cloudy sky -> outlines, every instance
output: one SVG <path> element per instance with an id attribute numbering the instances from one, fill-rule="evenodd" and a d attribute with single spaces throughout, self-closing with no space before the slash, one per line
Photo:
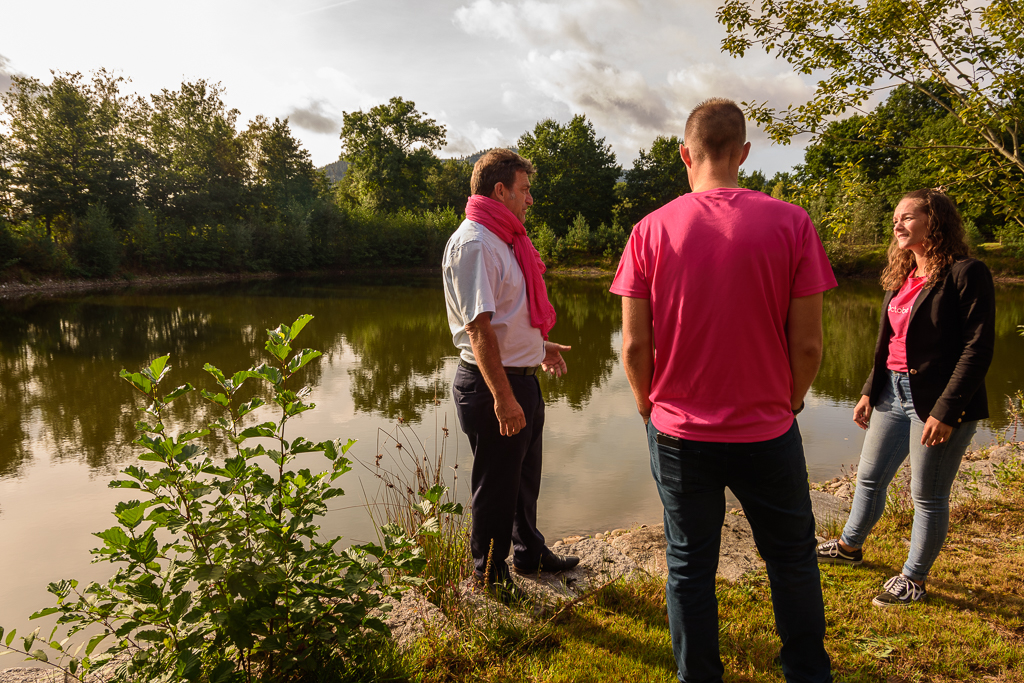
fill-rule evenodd
<path id="1" fill-rule="evenodd" d="M 129 87 L 142 95 L 178 87 L 183 80 L 205 79 L 222 82 L 226 104 L 241 111 L 242 125 L 257 114 L 287 118 L 318 166 L 338 159 L 342 112 L 367 109 L 396 95 L 415 102 L 419 110 L 447 126 L 448 145 L 441 156 L 457 156 L 494 146 L 510 144 L 545 117 L 565 122 L 575 114 L 585 113 L 625 167 L 659 135 L 680 134 L 689 109 L 707 96 L 727 96 L 739 101 L 766 100 L 777 106 L 807 99 L 811 88 L 785 64 L 756 53 L 739 60 L 719 52 L 724 30 L 715 20 L 716 0 L 245 0 L 180 0 L 174 4 L 130 0 L 35 0 L 30 3 L 6 3 L 0 25 L 0 89 L 8 87 L 12 72 L 48 80 L 50 70 L 87 72 L 104 66 L 132 79 Z M 748 132 L 754 147 L 745 167 L 772 174 L 802 161 L 801 146 L 773 147 L 756 129 Z"/>

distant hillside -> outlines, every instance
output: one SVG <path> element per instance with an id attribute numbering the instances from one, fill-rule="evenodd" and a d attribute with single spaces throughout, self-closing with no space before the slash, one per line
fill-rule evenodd
<path id="1" fill-rule="evenodd" d="M 319 169 L 324 171 L 329 179 L 333 183 L 337 182 L 342 179 L 346 172 L 348 163 L 340 159 Z"/>
<path id="2" fill-rule="evenodd" d="M 459 157 L 459 159 L 466 160 L 472 165 L 487 152 L 495 148 L 489 148 L 476 152 L 471 155 L 463 157 Z M 514 152 L 518 152 L 518 147 L 511 146 L 506 148 Z"/>

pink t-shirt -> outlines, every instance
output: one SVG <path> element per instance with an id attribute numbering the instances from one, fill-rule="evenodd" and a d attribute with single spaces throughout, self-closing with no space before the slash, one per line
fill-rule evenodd
<path id="1" fill-rule="evenodd" d="M 792 426 L 792 380 L 785 327 L 791 299 L 819 293 L 838 285 L 814 227 L 803 209 L 751 190 L 726 188 L 684 195 L 644 218 L 634 227 L 610 291 L 623 296 L 649 299 L 653 314 L 655 364 L 651 393 L 653 422 L 660 431 L 686 439 L 715 442 L 758 442 L 778 437 Z"/>
<path id="2" fill-rule="evenodd" d="M 889 353 L 887 363 L 887 369 L 903 372 L 908 372 L 906 353 L 906 336 L 913 304 L 927 281 L 927 276 L 915 277 L 913 272 L 907 278 L 895 296 L 891 299 L 887 309 L 888 318 L 893 331 L 889 340 Z"/>

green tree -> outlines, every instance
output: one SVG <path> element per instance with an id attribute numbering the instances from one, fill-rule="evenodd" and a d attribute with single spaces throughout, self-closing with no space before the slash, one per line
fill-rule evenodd
<path id="1" fill-rule="evenodd" d="M 668 137 L 658 136 L 651 145 L 650 152 L 641 149 L 631 169 L 625 172 L 624 181 L 617 186 L 618 204 L 615 209 L 615 215 L 618 222 L 628 228 L 649 213 L 690 190 L 686 168 L 679 151 L 680 140 L 675 136 Z"/>
<path id="2" fill-rule="evenodd" d="M 7 187 L 15 200 L 34 216 L 45 222 L 48 236 L 52 238 L 54 221 L 60 219 L 65 226 L 84 216 L 89 206 L 98 203 L 111 204 L 124 213 L 124 206 L 133 204 L 134 186 L 123 157 L 119 133 L 124 104 L 118 88 L 124 79 L 100 70 L 87 82 L 80 73 L 55 72 L 49 86 L 34 78 L 13 76 L 11 88 L 0 96 L 4 123 L 9 131 L 5 144 Z"/>
<path id="3" fill-rule="evenodd" d="M 142 113 L 144 119 L 146 156 L 140 169 L 145 179 L 144 190 L 147 206 L 177 220 L 186 226 L 232 222 L 240 217 L 239 204 L 243 194 L 248 170 L 245 162 L 244 147 L 236 131 L 237 109 L 227 109 L 221 97 L 224 90 L 219 84 L 199 80 L 183 83 L 177 91 L 164 90 L 151 97 L 151 102 Z"/>
<path id="4" fill-rule="evenodd" d="M 592 124 L 582 115 L 576 115 L 568 124 L 562 125 L 551 119 L 537 123 L 533 132 L 523 134 L 518 141 L 519 153 L 533 162 L 538 170 L 532 181 L 533 206 L 528 215 L 532 224 L 544 223 L 559 237 L 565 236 L 576 215 L 581 214 L 589 225 L 610 224 L 615 203 L 615 185 L 621 173 L 621 167 L 616 164 L 615 156 L 603 138 L 597 138 Z"/>
<path id="5" fill-rule="evenodd" d="M 916 140 L 920 131 L 948 118 L 956 122 L 932 97 L 941 97 L 941 91 L 929 85 L 929 94 L 904 85 L 895 88 L 883 102 L 866 115 L 856 114 L 848 118 L 827 123 L 814 142 L 806 147 L 804 162 L 799 168 L 799 179 L 805 184 L 829 183 L 840 168 L 850 164 L 858 165 L 868 181 L 875 182 L 890 180 L 907 159 L 923 160 L 928 157 L 918 148 L 925 146 L 934 136 Z M 879 140 L 888 140 L 889 144 L 880 144 Z"/>
<path id="6" fill-rule="evenodd" d="M 473 165 L 466 159 L 446 159 L 440 161 L 429 169 L 426 181 L 429 206 L 434 209 L 441 209 L 449 207 L 459 212 L 463 211 L 470 193 L 471 180 Z"/>
<path id="7" fill-rule="evenodd" d="M 868 0 L 860 4 L 842 0 L 726 0 L 718 11 L 718 19 L 729 31 L 722 47 L 738 57 L 755 45 L 789 62 L 801 73 L 822 73 L 811 101 L 778 109 L 763 103 L 746 103 L 749 115 L 776 141 L 786 143 L 799 132 L 822 133 L 833 118 L 851 109 L 860 109 L 878 90 L 903 84 L 929 99 L 959 122 L 958 136 L 944 141 L 926 141 L 925 150 L 937 167 L 948 165 L 946 182 L 974 198 L 987 195 L 1003 213 L 1024 225 L 1018 196 L 1024 191 L 1024 154 L 1019 143 L 1024 112 L 1024 22 L 1018 0 L 994 0 L 979 3 L 968 0 Z M 969 151 L 973 164 L 949 165 L 949 156 Z M 888 134 L 875 138 L 880 145 L 903 144 Z"/>
<path id="8" fill-rule="evenodd" d="M 253 196 L 250 201 L 259 207 L 284 208 L 292 201 L 307 204 L 317 198 L 326 187 L 326 180 L 312 163 L 309 153 L 293 135 L 287 119 L 275 119 L 271 122 L 259 114 L 240 136 L 248 167 L 247 174 Z"/>
<path id="9" fill-rule="evenodd" d="M 425 203 L 427 188 L 426 181 L 427 171 L 437 162 L 433 152 L 446 144 L 446 127 L 416 110 L 414 102 L 393 96 L 388 103 L 375 106 L 368 111 L 344 112 L 343 119 L 341 159 L 349 164 L 341 183 L 345 192 L 367 208 L 391 211 L 406 208 L 419 208 Z"/>
<path id="10" fill-rule="evenodd" d="M 770 186 L 762 171 L 756 170 L 748 173 L 741 168 L 738 175 L 738 185 L 743 188 L 765 193 L 770 193 Z"/>
<path id="11" fill-rule="evenodd" d="M 14 194 L 14 175 L 12 165 L 12 152 L 10 139 L 0 131 L 0 220 L 14 220 L 14 209 L 15 205 Z"/>

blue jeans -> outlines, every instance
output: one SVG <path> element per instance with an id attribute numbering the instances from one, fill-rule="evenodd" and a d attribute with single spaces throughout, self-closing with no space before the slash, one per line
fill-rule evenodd
<path id="1" fill-rule="evenodd" d="M 663 503 L 668 569 L 666 592 L 670 630 L 679 680 L 688 683 L 721 682 L 724 670 L 719 653 L 717 603 L 715 585 L 725 507 L 725 489 L 727 485 L 742 504 L 760 554 L 766 562 L 777 629 L 782 641 L 781 661 L 788 682 L 831 682 L 830 661 L 823 644 L 826 627 L 820 580 L 815 552 L 815 523 L 810 500 L 801 436 L 795 421 L 789 431 L 776 439 L 754 443 L 717 443 L 668 438 L 649 423 L 647 430 L 652 470 Z"/>
<path id="2" fill-rule="evenodd" d="M 854 548 L 862 547 L 868 535 L 883 513 L 887 488 L 909 453 L 911 466 L 911 494 L 914 505 L 914 516 L 909 554 L 902 571 L 904 576 L 918 582 L 924 581 L 940 551 L 948 530 L 949 508 L 949 495 L 963 456 L 976 430 L 977 421 L 960 424 L 945 443 L 929 447 L 921 445 L 924 424 L 914 410 L 908 375 L 890 371 L 891 380 L 882 393 L 872 412 L 858 467 L 856 488 L 850 516 L 841 537 L 843 543 Z"/>

